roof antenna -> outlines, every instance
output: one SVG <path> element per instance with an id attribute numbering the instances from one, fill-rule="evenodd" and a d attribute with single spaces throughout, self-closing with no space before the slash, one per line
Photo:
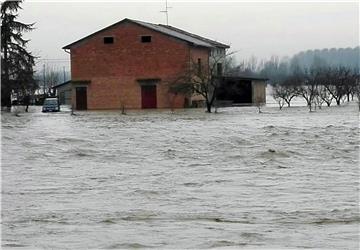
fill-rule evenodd
<path id="1" fill-rule="evenodd" d="M 166 24 L 168 27 L 168 9 L 172 8 L 173 7 L 169 7 L 167 3 L 167 0 L 165 0 L 165 10 L 163 11 L 159 11 L 166 14 Z"/>

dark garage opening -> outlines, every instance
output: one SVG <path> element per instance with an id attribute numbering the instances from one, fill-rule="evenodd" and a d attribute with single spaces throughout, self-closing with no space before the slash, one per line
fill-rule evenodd
<path id="1" fill-rule="evenodd" d="M 251 80 L 225 80 L 227 79 L 223 80 L 221 85 L 217 92 L 217 100 L 222 101 L 231 101 L 235 104 L 252 104 L 252 87 Z"/>

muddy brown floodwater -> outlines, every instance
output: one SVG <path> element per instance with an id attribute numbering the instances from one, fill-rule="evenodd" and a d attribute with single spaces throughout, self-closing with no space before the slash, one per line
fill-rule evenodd
<path id="1" fill-rule="evenodd" d="M 306 107 L 285 108 L 281 111 L 274 107 L 265 107 L 260 115 L 255 107 L 231 108 L 221 109 L 219 114 L 207 114 L 198 109 L 179 110 L 172 114 L 168 111 L 130 112 L 125 116 L 117 112 L 77 112 L 77 116 L 70 116 L 69 112 L 42 114 L 39 109 L 32 108 L 30 113 L 21 113 L 19 117 L 2 112 L 2 248 L 33 249 L 89 249 L 154 248 L 235 248 L 266 249 L 290 248 L 359 249 L 359 114 L 355 103 L 338 107 L 331 107 L 309 113 Z"/>

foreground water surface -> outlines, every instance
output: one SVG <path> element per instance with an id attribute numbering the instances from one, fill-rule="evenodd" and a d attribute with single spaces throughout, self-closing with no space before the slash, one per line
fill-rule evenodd
<path id="1" fill-rule="evenodd" d="M 72 116 L 67 112 L 44 114 L 33 108 L 30 113 L 23 113 L 18 117 L 8 113 L 2 113 L 2 248 L 89 249 L 154 248 L 248 248 L 252 249 L 287 248 L 359 249 L 359 132 L 358 111 L 354 104 L 340 107 L 324 108 L 311 113 L 304 107 L 287 108 L 281 111 L 275 108 L 264 108 L 260 115 L 254 107 L 221 109 L 219 114 L 207 114 L 200 110 L 179 110 L 173 114 L 168 111 L 130 112 L 125 116 L 117 112 L 77 112 L 77 116 Z"/>

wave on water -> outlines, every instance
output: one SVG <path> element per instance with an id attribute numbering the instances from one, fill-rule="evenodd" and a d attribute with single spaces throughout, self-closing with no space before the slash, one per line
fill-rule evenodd
<path id="1" fill-rule="evenodd" d="M 200 187 L 204 185 L 205 184 L 199 183 L 191 182 L 187 182 L 182 184 L 187 187 Z"/>
<path id="2" fill-rule="evenodd" d="M 177 221 L 202 221 L 206 222 L 223 223 L 229 223 L 248 224 L 252 224 L 252 222 L 248 220 L 244 219 L 245 220 L 234 219 L 230 219 L 224 218 L 220 216 L 213 215 L 199 214 L 178 214 L 171 218 Z"/>
<path id="3" fill-rule="evenodd" d="M 119 223 L 121 221 L 131 221 L 129 222 L 136 221 L 148 221 L 152 220 L 159 219 L 159 214 L 151 211 L 139 210 L 141 211 L 129 212 L 118 212 L 114 214 L 110 214 L 105 216 L 106 217 L 102 219 L 97 222 L 111 224 Z"/>
<path id="4" fill-rule="evenodd" d="M 1 249 L 8 248 L 24 248 L 28 246 L 23 244 L 17 243 L 2 243 L 2 247 L 5 247 Z"/>
<path id="5" fill-rule="evenodd" d="M 111 224 L 116 224 L 117 223 L 115 219 L 111 218 L 106 218 L 108 219 L 101 220 L 100 223 Z"/>
<path id="6" fill-rule="evenodd" d="M 110 215 L 105 218 L 98 221 L 100 223 L 111 224 L 115 224 L 121 221 L 155 221 L 153 220 L 160 221 L 174 221 L 178 222 L 195 221 L 200 221 L 214 223 L 228 223 L 249 224 L 253 224 L 253 222 L 249 220 L 243 219 L 244 220 L 236 219 L 231 219 L 223 218 L 219 216 L 204 215 L 198 214 L 199 215 L 193 214 L 177 214 L 173 215 L 169 214 L 162 214 L 142 211 L 144 212 L 131 213 L 127 213 L 115 215 Z"/>
<path id="7" fill-rule="evenodd" d="M 359 223 L 360 221 L 360 216 L 353 216 L 355 217 L 343 218 L 320 218 L 316 220 L 309 222 L 311 224 L 325 225 L 326 224 L 344 224 Z"/>
<path id="8" fill-rule="evenodd" d="M 66 225 L 71 224 L 69 221 L 61 216 L 60 217 L 54 214 L 47 214 L 49 215 L 35 216 L 34 216 L 27 218 L 20 219 L 12 221 L 12 220 L 7 221 L 3 221 L 3 223 L 14 224 L 31 224 L 35 223 L 54 224 L 61 224 Z"/>
<path id="9" fill-rule="evenodd" d="M 14 138 L 9 136 L 3 135 L 2 135 L 1 139 L 4 140 L 14 140 Z"/>
<path id="10" fill-rule="evenodd" d="M 100 152 L 90 149 L 69 149 L 71 150 L 67 150 L 66 154 L 67 154 L 73 157 L 96 157 L 99 153 Z"/>
<path id="11" fill-rule="evenodd" d="M 276 216 L 271 220 L 274 222 L 288 224 L 288 223 L 299 224 L 312 224 L 317 225 L 340 224 L 345 224 L 360 223 L 360 216 L 357 214 L 356 209 L 352 210 L 353 209 L 334 209 L 330 211 L 304 211 L 298 210 L 300 211 L 284 212 L 279 212 L 275 213 Z"/>
<path id="12" fill-rule="evenodd" d="M 69 143 L 76 143 L 91 142 L 90 140 L 78 138 L 72 137 L 63 137 L 59 138 L 56 138 L 55 140 L 56 142 Z"/>
<path id="13" fill-rule="evenodd" d="M 105 249 L 141 249 L 156 248 L 161 246 L 156 246 L 148 245 L 137 243 L 119 243 L 117 244 L 113 244 L 104 248 Z"/>
<path id="14" fill-rule="evenodd" d="M 224 240 L 219 240 L 217 241 L 213 241 L 209 243 L 207 243 L 205 248 L 219 248 L 227 249 L 222 247 L 234 247 L 238 248 L 239 247 L 243 247 L 248 245 L 248 243 L 243 242 L 239 242 Z"/>
<path id="15" fill-rule="evenodd" d="M 268 149 L 267 151 L 263 152 L 260 153 L 260 157 L 268 159 L 277 158 L 288 158 L 291 156 L 285 152 L 281 151 L 277 151 L 273 149 Z"/>

